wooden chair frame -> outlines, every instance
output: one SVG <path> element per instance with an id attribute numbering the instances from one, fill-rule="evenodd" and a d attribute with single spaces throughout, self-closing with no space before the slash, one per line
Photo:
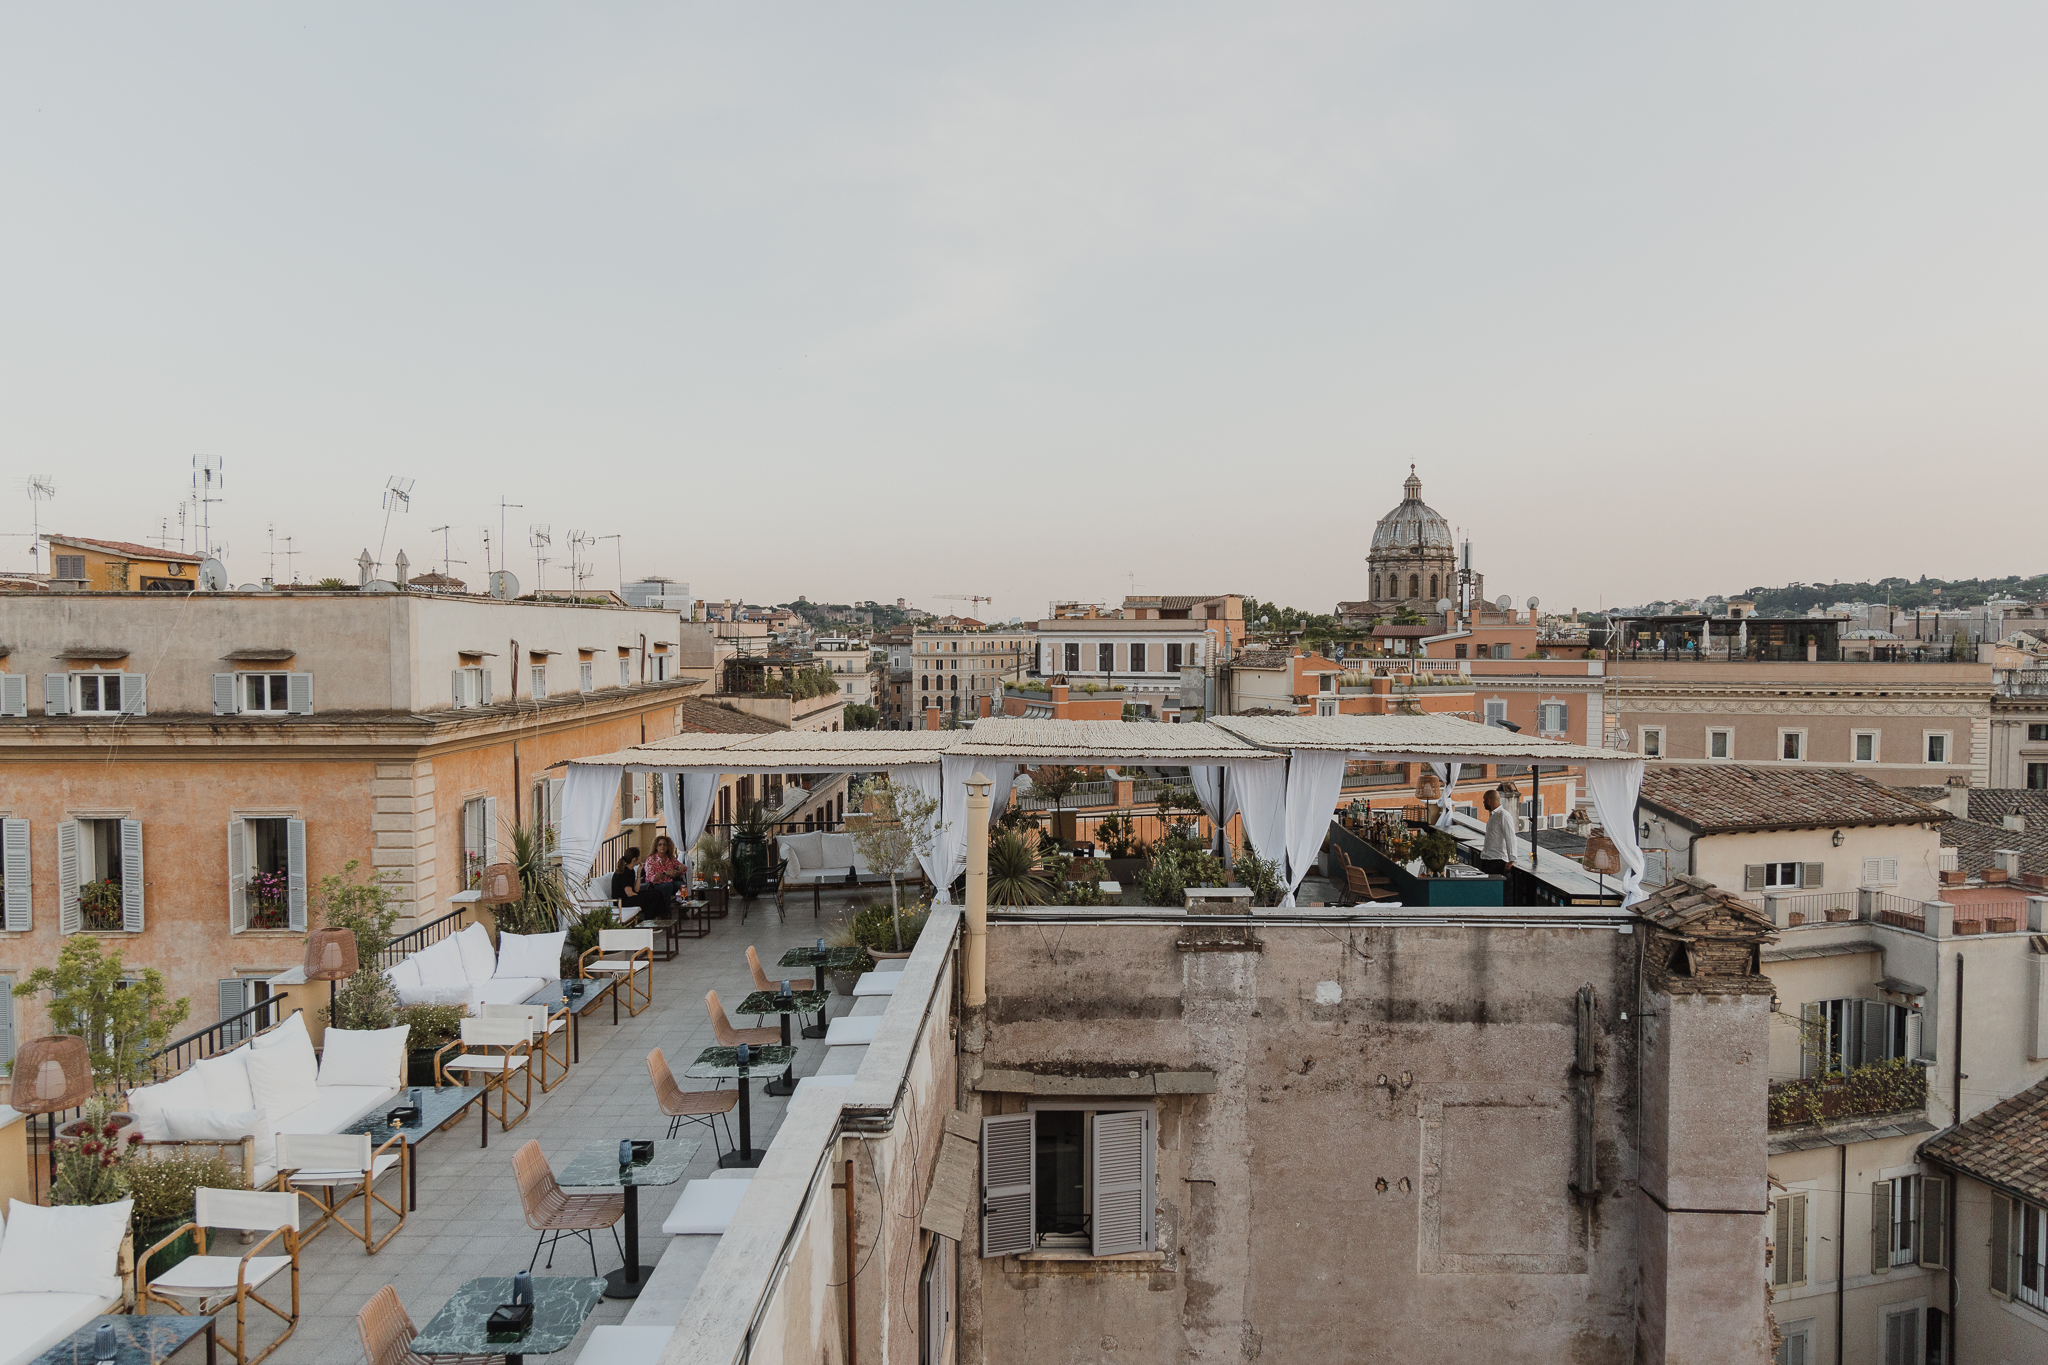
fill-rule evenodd
<path id="1" fill-rule="evenodd" d="M 297 1194 L 321 1213 L 312 1227 L 299 1233 L 299 1243 L 303 1248 L 330 1225 L 338 1226 L 364 1244 L 366 1255 L 378 1253 L 405 1224 L 412 1152 L 403 1134 L 395 1133 L 372 1151 L 354 1186 L 317 1179 L 302 1187 L 295 1181 L 299 1168 L 285 1166 L 287 1150 L 296 1135 L 279 1136 L 279 1190 Z M 375 1191 L 376 1180 L 393 1173 L 399 1176 L 399 1194 L 396 1204 Z M 395 1222 L 381 1238 L 374 1235 L 373 1216 L 378 1204 L 397 1217 Z M 341 1218 L 342 1210 L 359 1197 L 363 1202 L 363 1221 L 360 1229 Z M 397 1160 L 383 1171 L 377 1169 L 378 1160 L 396 1148 Z M 347 1169 L 340 1167 L 314 1167 L 315 1172 Z M 334 1192 L 346 1188 L 348 1192 L 337 1199 Z M 325 1198 L 312 1192 L 315 1188 L 326 1192 Z"/>
<path id="2" fill-rule="evenodd" d="M 593 978 L 593 961 L 597 964 L 596 975 L 610 977 L 617 982 L 615 989 L 628 1014 L 636 1016 L 652 1003 L 653 933 L 651 929 L 601 930 L 599 944 L 583 953 L 579 958 L 578 975 L 585 980 Z M 635 946 L 628 948 L 615 939 L 610 947 L 606 945 L 607 937 L 633 935 Z"/>
<path id="3" fill-rule="evenodd" d="M 543 1093 L 549 1092 L 566 1078 L 571 1066 L 569 1005 L 565 1003 L 545 1015 L 534 1035 L 535 1077 Z M 484 1005 L 482 1017 L 507 1019 L 533 1016 L 524 1014 L 528 1010 L 542 1010 L 546 1007 L 517 1005 Z M 550 1079 L 549 1062 L 557 1063 L 561 1074 Z M 563 1050 L 558 1057 L 552 1051 L 552 1045 L 559 1038 Z M 492 1011 L 517 1011 L 499 1014 Z"/>
<path id="4" fill-rule="evenodd" d="M 522 1122 L 531 1110 L 533 1073 L 531 1062 L 533 1045 L 530 1021 L 497 1017 L 492 1019 L 466 1018 L 462 1024 L 463 1036 L 443 1046 L 435 1054 L 434 1064 L 437 1084 L 456 1085 L 445 1057 L 453 1049 L 464 1055 L 473 1053 L 482 1064 L 474 1067 L 462 1065 L 460 1054 L 453 1069 L 467 1073 L 473 1071 L 482 1076 L 484 1093 L 481 1099 L 486 1117 L 484 1130 L 487 1138 L 491 1093 L 495 1090 L 499 1097 L 497 1114 L 502 1132 Z M 513 1097 L 509 1083 L 515 1072 L 523 1077 L 520 1114 L 513 1118 L 508 1111 Z M 491 1029 L 489 1025 L 516 1026 L 520 1037 L 514 1041 L 509 1030 Z M 500 1062 L 496 1067 L 487 1064 L 492 1060 Z"/>
<path id="5" fill-rule="evenodd" d="M 242 1365 L 257 1365 L 294 1335 L 300 1314 L 300 1235 L 290 1223 L 278 1227 L 254 1243 L 240 1259 L 236 1288 L 209 1298 L 196 1294 L 197 1307 L 189 1310 L 173 1295 L 154 1293 L 143 1272 L 152 1257 L 188 1232 L 193 1235 L 198 1256 L 207 1256 L 207 1229 L 196 1222 L 187 1222 L 140 1255 L 134 1271 L 135 1314 L 146 1317 L 151 1302 L 157 1302 L 180 1316 L 200 1315 L 213 1316 L 232 1301 L 235 1307 L 235 1331 L 232 1345 L 220 1340 L 217 1344 Z M 270 1302 L 246 1282 L 249 1264 L 266 1247 L 281 1236 L 290 1261 L 291 1307 L 289 1312 Z M 284 1332 L 254 1357 L 246 1355 L 246 1310 L 251 1299 L 286 1323 Z"/>

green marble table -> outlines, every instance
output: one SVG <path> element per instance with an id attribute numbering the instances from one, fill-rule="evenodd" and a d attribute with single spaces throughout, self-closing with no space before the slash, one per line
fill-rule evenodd
<path id="1" fill-rule="evenodd" d="M 817 1026 L 805 1026 L 802 1031 L 804 1038 L 822 1038 L 825 1034 L 823 1015 L 830 996 L 830 991 L 795 991 L 788 997 L 781 997 L 778 990 L 756 991 L 745 997 L 735 1012 L 754 1016 L 779 1014 L 782 1044 L 787 1046 L 792 1044 L 790 1015 L 816 1013 L 820 1018 Z M 784 1075 L 769 1082 L 763 1093 L 780 1097 L 794 1094 L 795 1080 L 792 1073 L 786 1071 Z"/>
<path id="2" fill-rule="evenodd" d="M 623 1187 L 625 1194 L 625 1266 L 605 1275 L 607 1299 L 635 1299 L 645 1284 L 640 1274 L 638 1234 L 638 1187 L 671 1185 L 680 1180 L 702 1143 L 698 1138 L 675 1139 L 654 1139 L 654 1152 L 650 1160 L 623 1165 L 618 1160 L 618 1139 L 596 1142 L 586 1145 L 556 1179 L 561 1186 Z"/>
<path id="3" fill-rule="evenodd" d="M 613 1002 L 613 1024 L 618 1024 L 616 980 L 611 978 L 579 979 L 579 983 L 586 987 L 583 993 L 572 1005 L 566 993 L 567 980 L 553 981 L 526 999 L 525 1004 L 545 1006 L 552 1015 L 567 1008 L 569 1015 L 573 1062 L 580 1062 L 580 1017 L 592 1010 L 608 996 Z"/>
<path id="4" fill-rule="evenodd" d="M 736 1048 L 717 1046 L 705 1049 L 686 1071 L 686 1077 L 694 1079 L 735 1079 L 739 1085 L 740 1144 L 736 1150 L 721 1157 L 718 1163 L 723 1167 L 757 1167 L 766 1153 L 751 1146 L 749 1079 L 753 1073 L 789 1069 L 796 1051 L 793 1046 L 765 1045 L 750 1047 L 749 1066 L 739 1066 Z"/>
<path id="5" fill-rule="evenodd" d="M 866 949 L 857 946 L 847 947 L 827 948 L 825 966 L 827 971 L 838 970 L 852 970 L 866 958 Z M 778 961 L 778 966 L 786 968 L 814 968 L 818 965 L 816 947 L 796 947 L 786 951 Z"/>
<path id="6" fill-rule="evenodd" d="M 536 1307 L 531 1325 L 517 1334 L 496 1336 L 486 1333 L 487 1320 L 497 1306 L 510 1302 L 513 1281 L 510 1276 L 477 1278 L 464 1283 L 409 1344 L 411 1352 L 421 1355 L 504 1355 L 508 1365 L 518 1365 L 526 1354 L 550 1354 L 572 1344 L 586 1318 L 602 1299 L 605 1281 L 594 1277 L 534 1276 L 532 1282 Z"/>
<path id="7" fill-rule="evenodd" d="M 405 1087 L 388 1105 L 341 1130 L 345 1134 L 369 1134 L 374 1150 L 395 1134 L 403 1135 L 405 1147 L 412 1148 L 460 1114 L 483 1093 L 482 1087 Z M 411 1104 L 410 1096 L 415 1089 L 421 1094 L 422 1121 L 395 1128 L 384 1117 L 390 1109 Z M 417 1211 L 417 1186 L 418 1156 L 416 1151 L 408 1154 L 408 1211 Z M 488 1145 L 488 1111 L 485 1105 L 484 1132 L 481 1145 Z"/>
<path id="8" fill-rule="evenodd" d="M 215 1365 L 217 1346 L 213 1316 L 182 1316 L 166 1314 L 153 1316 L 109 1315 L 96 1317 L 65 1340 L 36 1357 L 32 1365 L 94 1365 L 97 1330 L 101 1324 L 113 1325 L 116 1337 L 116 1365 L 159 1365 L 193 1338 L 203 1334 L 207 1337 L 207 1365 Z"/>

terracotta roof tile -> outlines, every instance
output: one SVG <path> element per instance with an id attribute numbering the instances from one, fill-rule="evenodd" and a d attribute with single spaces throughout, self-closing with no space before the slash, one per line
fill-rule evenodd
<path id="1" fill-rule="evenodd" d="M 1922 1155 L 1977 1178 L 2034 1200 L 2048 1202 L 2048 1080 L 2043 1081 L 1921 1145 Z"/>
<path id="2" fill-rule="evenodd" d="M 1823 768 L 1774 767 L 1733 764 L 1684 764 L 1652 763 L 1645 772 L 1641 804 L 1697 832 L 1933 823 L 1948 820 L 1949 814 L 1858 774 Z"/>
<path id="3" fill-rule="evenodd" d="M 54 545 L 72 545 L 89 547 L 145 560 L 197 564 L 204 562 L 203 556 L 130 542 L 96 539 L 51 533 L 44 538 Z"/>

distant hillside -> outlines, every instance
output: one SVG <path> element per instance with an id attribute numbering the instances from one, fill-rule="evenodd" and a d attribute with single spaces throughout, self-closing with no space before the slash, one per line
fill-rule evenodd
<path id="1" fill-rule="evenodd" d="M 1758 615 L 1771 616 L 1803 615 L 1809 608 L 1840 602 L 1889 602 L 1897 608 L 1955 608 L 1978 605 L 1990 596 L 2009 596 L 2032 602 L 2048 597 L 2048 573 L 2025 578 L 1946 580 L 1924 576 L 1916 580 L 1889 578 L 1873 583 L 1790 584 L 1779 588 L 1753 587 L 1737 595 L 1754 599 Z"/>

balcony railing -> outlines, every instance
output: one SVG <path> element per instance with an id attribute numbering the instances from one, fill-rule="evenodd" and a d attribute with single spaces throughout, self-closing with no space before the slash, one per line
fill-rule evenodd
<path id="1" fill-rule="evenodd" d="M 1768 1127 L 1773 1130 L 1829 1123 L 1849 1119 L 1924 1111 L 1927 1103 L 1927 1067 L 1909 1059 L 1902 1058 L 1878 1062 L 1813 1078 L 1778 1083 L 1770 1086 Z"/>
<path id="2" fill-rule="evenodd" d="M 383 967 L 395 967 L 407 957 L 461 930 L 468 911 L 465 906 L 389 940 L 376 956 L 376 965 Z"/>
<path id="3" fill-rule="evenodd" d="M 268 997 L 246 1009 L 169 1043 L 143 1060 L 155 1079 L 162 1080 L 186 1069 L 196 1062 L 232 1049 L 278 1020 L 283 1002 L 279 997 Z"/>

